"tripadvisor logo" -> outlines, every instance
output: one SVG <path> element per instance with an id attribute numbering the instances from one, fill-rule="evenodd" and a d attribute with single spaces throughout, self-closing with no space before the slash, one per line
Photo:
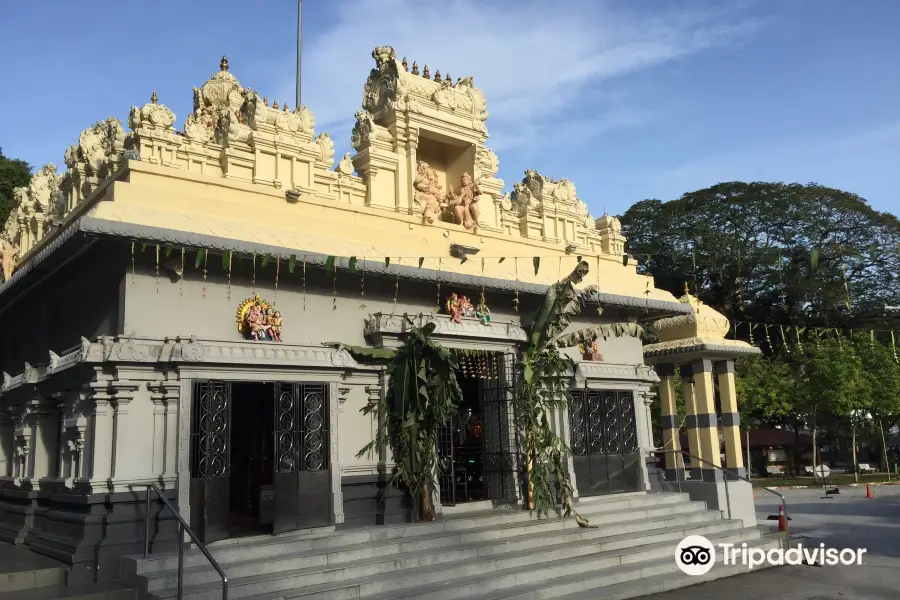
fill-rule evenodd
<path id="1" fill-rule="evenodd" d="M 712 543 L 705 536 L 692 535 L 683 539 L 677 546 L 675 552 L 675 558 L 676 564 L 681 571 L 688 575 L 695 576 L 703 575 L 709 572 L 715 563 L 716 551 Z"/>
<path id="2" fill-rule="evenodd" d="M 834 566 L 839 565 L 861 565 L 866 549 L 836 548 L 826 548 L 824 544 L 812 548 L 799 545 L 787 549 L 775 548 L 767 550 L 757 547 L 749 547 L 747 543 L 742 543 L 738 546 L 732 543 L 718 543 L 718 550 L 705 536 L 693 535 L 685 538 L 677 545 L 675 552 L 675 561 L 679 569 L 687 575 L 696 576 L 707 574 L 716 562 L 717 550 L 722 556 L 722 564 L 726 566 L 739 564 L 751 569 L 765 565 L 772 566 L 811 564 Z"/>

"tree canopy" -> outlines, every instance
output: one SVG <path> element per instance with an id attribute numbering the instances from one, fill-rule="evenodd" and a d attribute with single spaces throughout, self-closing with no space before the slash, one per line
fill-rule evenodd
<path id="1" fill-rule="evenodd" d="M 838 435 L 861 433 L 871 444 L 880 445 L 885 431 L 900 421 L 900 370 L 894 333 L 899 314 L 884 310 L 886 305 L 900 305 L 897 281 L 900 270 L 900 222 L 894 215 L 874 210 L 864 199 L 852 193 L 812 184 L 730 182 L 691 192 L 669 202 L 651 199 L 636 203 L 621 218 L 628 252 L 639 260 L 639 270 L 654 277 L 657 286 L 679 296 L 687 290 L 731 319 L 757 324 L 755 333 L 748 327 L 732 332 L 764 349 L 765 356 L 742 359 L 738 364 L 738 395 L 742 403 L 742 421 L 752 426 L 779 425 Z"/>
<path id="2" fill-rule="evenodd" d="M 689 193 L 674 201 L 645 200 L 632 206 L 621 218 L 629 252 L 641 261 L 641 270 L 655 277 L 657 286 L 680 295 L 687 285 L 690 291 L 731 318 L 754 322 L 801 326 L 836 327 L 875 327 L 884 320 L 884 305 L 897 303 L 900 293 L 896 285 L 900 263 L 900 222 L 894 215 L 874 210 L 864 199 L 854 194 L 814 184 L 754 183 L 732 182 Z"/>
<path id="3" fill-rule="evenodd" d="M 31 166 L 25 161 L 8 157 L 3 154 L 2 147 L 0 147 L 0 226 L 5 223 L 12 209 L 14 200 L 13 193 L 14 188 L 28 185 L 31 175 Z"/>

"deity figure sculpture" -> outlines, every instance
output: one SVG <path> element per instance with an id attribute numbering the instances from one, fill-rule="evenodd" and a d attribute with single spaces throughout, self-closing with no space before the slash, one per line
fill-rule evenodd
<path id="1" fill-rule="evenodd" d="M 245 339 L 260 342 L 282 342 L 282 336 L 283 320 L 280 312 L 274 309 L 273 305 L 257 296 L 242 301 L 237 310 L 237 320 L 238 330 Z"/>
<path id="2" fill-rule="evenodd" d="M 283 325 L 283 320 L 280 311 L 273 311 L 273 309 L 269 309 L 266 321 L 269 328 L 269 332 L 272 338 L 276 342 L 281 342 L 281 332 Z"/>
<path id="3" fill-rule="evenodd" d="M 447 312 L 450 316 L 451 320 L 456 323 L 460 323 L 462 318 L 474 314 L 474 309 L 471 302 L 468 297 L 454 293 L 453 292 L 448 299 L 445 307 Z"/>
<path id="4" fill-rule="evenodd" d="M 250 334 L 253 340 L 256 341 L 264 340 L 267 336 L 268 325 L 266 323 L 265 315 L 262 307 L 258 305 L 253 305 L 247 313 L 246 320 L 250 330 Z"/>
<path id="5" fill-rule="evenodd" d="M 477 184 L 469 173 L 463 173 L 460 177 L 460 189 L 455 192 L 451 191 L 448 207 L 451 211 L 457 222 L 461 224 L 467 229 L 472 229 L 478 225 L 478 219 L 479 213 L 477 203 L 481 192 Z"/>
<path id="6" fill-rule="evenodd" d="M 432 224 L 440 214 L 441 203 L 446 196 L 438 182 L 436 172 L 427 162 L 420 160 L 417 164 L 414 186 L 415 190 L 414 200 L 422 216 L 425 223 Z"/>
<path id="7" fill-rule="evenodd" d="M 9 281 L 13 273 L 15 263 L 15 259 L 21 248 L 16 244 L 12 243 L 4 237 L 0 237 L 0 266 L 2 266 L 4 281 Z"/>

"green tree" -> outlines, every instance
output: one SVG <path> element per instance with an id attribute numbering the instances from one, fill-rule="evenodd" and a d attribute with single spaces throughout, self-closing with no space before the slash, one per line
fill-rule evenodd
<path id="1" fill-rule="evenodd" d="M 870 445 L 879 448 L 884 470 L 890 471 L 890 466 L 887 455 L 886 438 L 890 429 L 900 421 L 900 367 L 894 349 L 878 342 L 873 334 L 856 337 L 857 352 L 862 361 L 863 375 L 863 382 L 859 393 L 868 399 L 867 413 L 864 424 L 868 427 L 871 437 Z"/>
<path id="2" fill-rule="evenodd" d="M 864 327 L 884 321 L 884 304 L 897 304 L 900 295 L 894 282 L 900 269 L 900 223 L 894 215 L 878 212 L 856 194 L 812 184 L 754 183 L 730 182 L 686 194 L 674 201 L 646 200 L 633 205 L 621 218 L 629 253 L 638 257 L 642 271 L 654 276 L 657 286 L 679 295 L 687 285 L 694 294 L 731 318 L 791 326 L 847 326 Z M 771 340 L 776 348 L 782 344 L 781 337 L 772 335 Z"/>
<path id="3" fill-rule="evenodd" d="M 24 160 L 10 158 L 4 155 L 0 146 L 0 228 L 4 225 L 12 209 L 14 200 L 13 193 L 14 188 L 28 185 L 31 175 L 31 166 Z"/>
<path id="4" fill-rule="evenodd" d="M 859 415 L 865 413 L 867 406 L 867 401 L 859 392 L 863 384 L 863 373 L 862 362 L 852 341 L 846 339 L 834 338 L 821 341 L 810 350 L 808 362 L 799 366 L 804 377 L 800 380 L 806 389 L 806 393 L 801 396 L 801 412 L 806 415 L 812 433 L 813 451 L 813 461 L 817 464 L 817 437 L 820 425 L 828 414 L 836 415 L 850 421 L 853 432 L 853 454 L 854 468 L 856 463 L 855 436 Z"/>

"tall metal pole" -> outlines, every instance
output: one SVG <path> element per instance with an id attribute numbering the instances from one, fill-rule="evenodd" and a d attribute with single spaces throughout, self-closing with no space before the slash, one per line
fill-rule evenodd
<path id="1" fill-rule="evenodd" d="M 302 36 L 302 0 L 298 0 L 297 5 L 297 47 L 296 70 L 296 94 L 295 105 L 298 109 L 301 105 L 301 80 Z"/>

